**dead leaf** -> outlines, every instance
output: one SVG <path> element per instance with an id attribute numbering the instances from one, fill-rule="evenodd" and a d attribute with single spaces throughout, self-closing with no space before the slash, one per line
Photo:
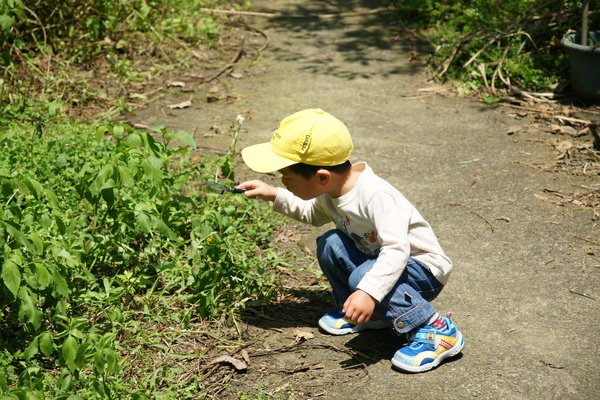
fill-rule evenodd
<path id="1" fill-rule="evenodd" d="M 167 83 L 167 87 L 185 87 L 185 83 L 180 81 L 172 81 Z"/>
<path id="2" fill-rule="evenodd" d="M 560 154 L 558 158 L 563 158 L 568 155 L 569 150 L 573 147 L 573 143 L 572 142 L 568 140 L 563 140 L 565 141 L 560 141 L 553 144 L 555 148 Z"/>
<path id="3" fill-rule="evenodd" d="M 205 52 L 201 52 L 194 50 L 192 51 L 191 52 L 192 56 L 199 60 L 204 61 L 206 61 L 210 59 L 210 56 Z"/>
<path id="4" fill-rule="evenodd" d="M 315 337 L 313 333 L 306 331 L 301 331 L 297 330 L 293 333 L 295 333 L 295 341 L 298 343 L 300 343 L 314 338 Z"/>
<path id="5" fill-rule="evenodd" d="M 129 98 L 134 99 L 139 99 L 146 100 L 147 98 L 147 96 L 143 94 L 139 93 L 131 93 L 129 96 Z"/>
<path id="6" fill-rule="evenodd" d="M 312 251 L 303 243 L 299 242 L 297 242 L 298 245 L 304 254 L 311 255 L 312 255 Z"/>
<path id="7" fill-rule="evenodd" d="M 589 126 L 586 127 L 582 129 L 573 136 L 577 137 L 586 136 L 586 135 L 591 134 L 591 130 Z"/>
<path id="8" fill-rule="evenodd" d="M 510 217 L 502 216 L 497 218 L 496 219 L 496 220 L 508 222 L 511 222 L 512 219 Z"/>
<path id="9" fill-rule="evenodd" d="M 242 349 L 240 353 L 242 357 L 247 364 L 250 364 L 250 358 L 246 350 L 244 349 Z"/>
<path id="10" fill-rule="evenodd" d="M 219 87 L 215 85 L 216 86 L 212 86 L 208 91 L 210 93 L 217 93 L 221 90 L 220 89 Z"/>
<path id="11" fill-rule="evenodd" d="M 574 128 L 570 126 L 561 125 L 555 124 L 550 124 L 549 127 L 552 132 L 558 134 L 564 134 L 574 136 L 577 134 L 577 130 Z"/>
<path id="12" fill-rule="evenodd" d="M 230 76 L 235 79 L 239 79 L 243 78 L 243 75 L 240 73 L 231 73 Z"/>
<path id="13" fill-rule="evenodd" d="M 192 102 L 189 100 L 185 101 L 180 103 L 168 105 L 169 108 L 172 109 L 181 109 L 188 108 L 192 106 Z"/>
<path id="14" fill-rule="evenodd" d="M 210 364 L 218 364 L 216 363 L 227 364 L 231 365 L 238 371 L 243 371 L 247 369 L 247 364 L 243 361 L 236 358 L 229 356 L 225 355 L 216 358 L 211 361 Z"/>

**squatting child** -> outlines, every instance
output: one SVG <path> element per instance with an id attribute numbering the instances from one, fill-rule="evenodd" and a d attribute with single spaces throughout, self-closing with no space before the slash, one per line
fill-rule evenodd
<path id="1" fill-rule="evenodd" d="M 430 225 L 417 210 L 396 188 L 380 177 L 364 162 L 353 163 L 349 161 L 353 145 L 349 130 L 340 120 L 320 109 L 306 109 L 284 118 L 273 133 L 270 142 L 253 145 L 242 149 L 242 157 L 249 168 L 260 173 L 279 171 L 284 188 L 277 188 L 258 180 L 245 181 L 239 185 L 248 197 L 272 201 L 274 210 L 297 220 L 317 226 L 333 222 L 336 228 L 317 238 L 317 258 L 322 271 L 329 281 L 337 309 L 327 313 L 319 320 L 319 327 L 332 335 L 344 335 L 368 329 L 392 328 L 399 334 L 406 334 L 410 341 L 396 351 L 391 361 L 394 366 L 404 371 L 417 372 L 427 371 L 439 365 L 441 361 L 459 353 L 465 342 L 449 315 L 441 316 L 430 303 L 447 283 L 452 264 L 442 249 Z"/>

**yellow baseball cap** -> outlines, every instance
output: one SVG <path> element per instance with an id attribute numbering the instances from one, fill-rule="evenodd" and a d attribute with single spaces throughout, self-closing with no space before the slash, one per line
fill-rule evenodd
<path id="1" fill-rule="evenodd" d="M 342 164 L 349 159 L 353 146 L 352 140 L 348 129 L 342 122 L 330 114 L 318 108 L 313 108 L 297 112 L 283 119 L 273 133 L 270 142 L 253 145 L 245 148 L 241 151 L 242 157 L 247 166 L 257 172 L 264 173 L 276 171 L 297 163 L 303 163 L 318 166 L 332 166 Z"/>

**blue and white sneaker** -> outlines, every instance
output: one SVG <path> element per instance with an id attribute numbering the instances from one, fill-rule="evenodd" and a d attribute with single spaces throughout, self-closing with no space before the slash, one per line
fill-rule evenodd
<path id="1" fill-rule="evenodd" d="M 343 335 L 360 332 L 361 331 L 371 329 L 382 329 L 390 326 L 385 321 L 381 320 L 370 321 L 364 324 L 356 324 L 349 321 L 344 318 L 344 313 L 338 310 L 336 311 L 329 312 L 319 319 L 319 325 L 323 330 L 333 335 Z"/>
<path id="2" fill-rule="evenodd" d="M 420 328 L 413 339 L 410 343 L 400 348 L 394 355 L 391 361 L 394 366 L 402 370 L 410 372 L 422 372 L 427 371 L 436 367 L 445 359 L 456 355 L 460 353 L 464 346 L 464 341 L 462 335 L 455 326 L 449 314 L 447 317 L 441 317 L 431 325 L 426 325 Z"/>

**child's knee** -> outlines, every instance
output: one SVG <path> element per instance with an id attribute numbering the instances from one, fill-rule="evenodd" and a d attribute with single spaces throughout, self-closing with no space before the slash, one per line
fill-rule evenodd
<path id="1" fill-rule="evenodd" d="M 317 257 L 320 258 L 335 251 L 335 249 L 339 248 L 342 243 L 342 236 L 340 236 L 345 234 L 337 229 L 333 229 L 326 232 L 322 236 L 317 237 L 316 241 L 317 247 Z"/>

